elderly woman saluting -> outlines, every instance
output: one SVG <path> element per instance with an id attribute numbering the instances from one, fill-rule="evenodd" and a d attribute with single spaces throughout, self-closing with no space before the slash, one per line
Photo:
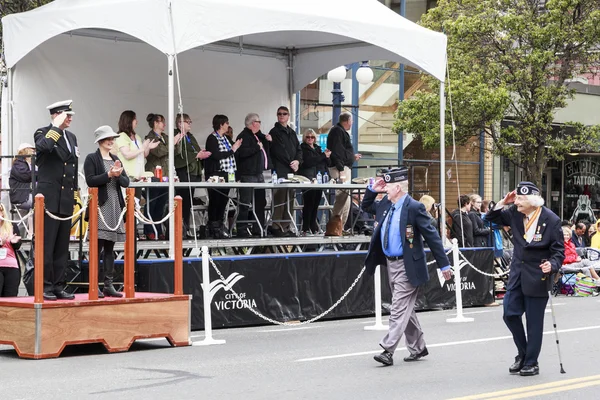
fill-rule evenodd
<path id="1" fill-rule="evenodd" d="M 95 132 L 95 142 L 99 147 L 97 151 L 87 156 L 84 165 L 87 186 L 98 188 L 98 197 L 99 213 L 102 213 L 103 219 L 99 217 L 98 226 L 98 252 L 104 256 L 99 271 L 99 281 L 104 280 L 104 290 L 99 292 L 99 297 L 123 297 L 122 293 L 117 292 L 113 285 L 114 269 L 114 246 L 117 241 L 125 241 L 125 232 L 123 221 L 119 219 L 121 212 L 125 207 L 125 202 L 120 188 L 128 187 L 130 181 L 118 157 L 111 153 L 116 139 L 119 135 L 108 126 L 101 126 Z"/>

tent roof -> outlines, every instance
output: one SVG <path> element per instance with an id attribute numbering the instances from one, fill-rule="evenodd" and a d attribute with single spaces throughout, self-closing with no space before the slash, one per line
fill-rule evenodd
<path id="1" fill-rule="evenodd" d="M 363 59 L 388 59 L 414 66 L 440 79 L 444 78 L 445 68 L 446 36 L 419 26 L 405 19 L 375 0 L 208 0 L 69 0 L 56 0 L 51 3 L 28 12 L 9 15 L 3 18 L 5 59 L 9 68 L 46 40 L 60 34 L 93 28 L 90 32 L 95 32 L 99 29 L 119 32 L 144 42 L 166 54 L 174 54 L 218 42 L 249 46 L 277 53 L 293 48 L 300 64 L 308 65 L 316 54 L 325 55 L 335 66 Z M 314 75 L 295 78 L 294 87 L 304 84 L 325 71 L 315 70 Z"/>

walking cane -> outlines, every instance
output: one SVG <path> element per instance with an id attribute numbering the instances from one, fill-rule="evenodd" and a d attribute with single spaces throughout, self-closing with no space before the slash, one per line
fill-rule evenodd
<path id="1" fill-rule="evenodd" d="M 560 371 L 561 375 L 566 373 L 563 367 L 562 359 L 561 355 L 559 339 L 557 328 L 553 303 L 552 296 L 553 298 L 552 291 L 552 284 L 550 283 L 553 279 L 548 279 L 548 280 L 550 284 L 550 288 L 548 291 L 551 310 L 552 319 L 553 321 L 553 325 L 556 341 L 560 366 Z M 546 279 L 546 275 L 545 274 L 543 279 L 544 281 Z M 552 275 L 548 275 L 549 278 Z"/>

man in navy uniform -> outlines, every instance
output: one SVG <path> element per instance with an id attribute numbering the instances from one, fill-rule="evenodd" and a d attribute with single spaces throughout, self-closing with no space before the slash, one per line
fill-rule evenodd
<path id="1" fill-rule="evenodd" d="M 430 218 L 426 211 L 425 206 L 408 195 L 408 168 L 402 167 L 383 172 L 383 179 L 378 178 L 373 186 L 368 188 L 362 202 L 363 210 L 376 214 L 375 228 L 365 262 L 368 272 L 373 275 L 377 265 L 387 265 L 389 279 L 392 295 L 388 332 L 379 344 L 384 351 L 373 358 L 386 366 L 393 365 L 393 355 L 403 334 L 410 354 L 403 360 L 407 362 L 416 361 L 429 354 L 425 344 L 422 331 L 414 309 L 419 287 L 427 282 L 429 278 L 423 243 L 424 238 L 446 280 L 450 279 L 451 273 L 450 263 L 445 253 L 441 239 L 437 231 L 430 223 Z M 378 192 L 384 192 L 388 195 L 378 202 L 375 200 Z"/>
<path id="2" fill-rule="evenodd" d="M 66 130 L 70 125 L 74 113 L 72 109 L 72 99 L 55 103 L 47 107 L 51 116 L 52 123 L 45 127 L 38 129 L 34 135 L 36 150 L 36 164 L 38 168 L 36 192 L 44 195 L 46 210 L 61 219 L 72 216 L 78 187 L 78 163 L 79 151 L 75 135 Z M 55 219 L 45 213 L 44 218 L 44 300 L 74 299 L 74 295 L 64 292 L 65 283 L 64 278 L 68 258 L 71 222 L 70 218 L 64 221 Z"/>
<path id="3" fill-rule="evenodd" d="M 510 274 L 506 293 L 503 300 L 504 312 L 504 321 L 511 332 L 518 351 L 515 361 L 509 368 L 509 373 L 530 376 L 539 374 L 538 358 L 542 343 L 544 315 L 547 302 L 550 282 L 549 274 L 558 272 L 564 259 L 564 240 L 559 217 L 543 205 L 544 201 L 538 188 L 532 182 L 521 182 L 514 191 L 507 194 L 503 200 L 497 203 L 495 207 L 486 214 L 486 220 L 499 225 L 510 226 L 513 233 L 514 252 L 510 267 Z M 525 313 L 527 321 L 527 335 L 522 322 L 522 314 Z M 508 210 L 503 208 L 514 203 Z"/>

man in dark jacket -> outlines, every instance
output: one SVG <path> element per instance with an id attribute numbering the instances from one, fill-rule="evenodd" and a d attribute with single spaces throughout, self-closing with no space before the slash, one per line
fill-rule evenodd
<path id="1" fill-rule="evenodd" d="M 296 132 L 288 125 L 289 117 L 289 108 L 282 106 L 277 109 L 277 117 L 278 121 L 268 134 L 272 137 L 270 149 L 270 154 L 272 159 L 273 167 L 276 172 L 278 177 L 286 178 L 289 173 L 294 174 L 298 171 L 299 167 L 302 162 L 302 150 Z M 274 191 L 273 198 L 273 202 L 275 206 L 273 214 L 273 234 L 276 236 L 295 236 L 295 233 L 290 231 L 293 210 L 289 209 L 293 203 L 295 189 L 279 189 Z"/>
<path id="2" fill-rule="evenodd" d="M 461 195 L 459 198 L 459 208 L 455 210 L 451 213 L 452 219 L 452 229 L 453 235 L 458 241 L 459 247 L 473 247 L 474 238 L 473 237 L 473 224 L 468 214 L 471 209 L 471 203 L 468 195 Z"/>
<path id="3" fill-rule="evenodd" d="M 514 364 L 509 367 L 509 373 L 530 376 L 539 374 L 538 357 L 541 350 L 544 324 L 544 315 L 548 298 L 551 279 L 548 275 L 559 272 L 564 259 L 564 241 L 560 219 L 550 210 L 543 206 L 544 201 L 538 188 L 532 182 L 520 182 L 516 189 L 508 194 L 491 210 L 486 214 L 485 219 L 497 224 L 510 227 L 513 234 L 514 251 L 510 267 L 510 274 L 506 293 L 503 300 L 504 312 L 504 321 L 511 332 L 518 351 Z M 522 322 L 522 317 L 525 312 L 527 322 L 527 335 Z M 503 207 L 515 204 L 507 209 Z"/>
<path id="4" fill-rule="evenodd" d="M 350 130 L 353 122 L 351 113 L 341 113 L 338 124 L 331 128 L 327 140 L 327 147 L 331 152 L 331 159 L 334 167 L 329 168 L 331 178 L 336 180 L 349 181 L 351 178 L 351 169 L 353 164 L 361 158 L 361 154 L 354 154 L 354 151 L 348 130 Z M 336 190 L 334 204 L 332 214 L 341 216 L 342 225 L 346 224 L 350 208 L 350 200 L 349 191 L 345 190 Z"/>
<path id="5" fill-rule="evenodd" d="M 64 278 L 68 255 L 71 221 L 68 217 L 72 216 L 78 184 L 78 161 L 79 153 L 76 136 L 67 130 L 72 120 L 72 100 L 54 103 L 46 108 L 50 111 L 52 124 L 37 130 L 34 135 L 37 153 L 36 164 L 38 168 L 36 192 L 45 195 L 45 209 L 56 217 L 69 219 L 57 220 L 44 213 L 44 300 L 74 299 L 74 295 L 64 291 L 65 283 Z"/>
<path id="6" fill-rule="evenodd" d="M 374 357 L 376 361 L 388 366 L 393 365 L 393 355 L 401 338 L 405 336 L 406 346 L 411 354 L 403 359 L 407 362 L 416 361 L 429 354 L 424 341 L 423 334 L 414 309 L 419 287 L 427 283 L 429 279 L 423 241 L 427 243 L 445 279 L 450 279 L 452 272 L 440 236 L 430 223 L 428 214 L 423 204 L 413 199 L 408 193 L 408 168 L 402 167 L 385 172 L 383 178 L 378 178 L 375 184 L 367 189 L 362 202 L 362 209 L 376 214 L 375 227 L 365 262 L 368 273 L 373 275 L 377 266 L 387 266 L 389 280 L 392 293 L 388 332 L 380 342 L 383 352 Z M 385 192 L 386 196 L 380 202 L 375 202 L 378 192 Z"/>
<path id="7" fill-rule="evenodd" d="M 242 144 L 235 154 L 238 172 L 238 178 L 241 182 L 254 183 L 264 183 L 264 177 L 263 172 L 269 168 L 269 160 L 268 155 L 272 138 L 270 134 L 264 135 L 260 130 L 261 121 L 259 115 L 255 113 L 249 113 L 245 119 L 245 128 L 238 136 L 236 140 L 242 140 Z M 239 213 L 237 219 L 237 236 L 243 238 L 254 235 L 261 236 L 261 230 L 266 228 L 265 223 L 265 216 L 266 198 L 264 189 L 239 188 Z M 249 218 L 250 203 L 253 205 L 252 218 Z M 250 220 L 256 220 L 257 224 L 251 227 Z"/>
<path id="8" fill-rule="evenodd" d="M 177 114 L 176 121 L 177 128 L 175 132 L 176 135 L 183 132 L 184 135 L 181 141 L 181 150 L 179 154 L 175 154 L 174 161 L 177 176 L 181 182 L 200 182 L 202 175 L 202 160 L 210 157 L 211 153 L 202 149 L 194 135 L 191 132 L 191 127 L 192 121 L 188 114 Z M 191 187 L 177 189 L 176 193 L 182 197 L 183 237 L 189 237 L 190 220 L 193 194 L 195 189 Z"/>

